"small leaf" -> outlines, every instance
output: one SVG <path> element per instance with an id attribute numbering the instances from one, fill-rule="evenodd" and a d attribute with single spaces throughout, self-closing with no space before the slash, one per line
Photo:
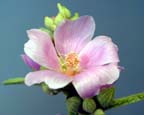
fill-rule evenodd
<path id="1" fill-rule="evenodd" d="M 94 115 L 105 115 L 104 111 L 101 109 L 97 109 L 94 113 Z"/>
<path id="2" fill-rule="evenodd" d="M 105 109 L 109 109 L 113 108 L 127 105 L 141 101 L 144 101 L 144 92 L 142 93 L 135 94 L 125 97 L 116 99 L 112 101 L 112 103 Z"/>
<path id="3" fill-rule="evenodd" d="M 75 96 L 71 97 L 66 100 L 66 103 L 69 115 L 77 115 L 78 114 L 78 110 L 81 104 L 81 99 L 79 97 Z"/>
<path id="4" fill-rule="evenodd" d="M 92 99 L 86 99 L 84 100 L 82 105 L 84 110 L 89 113 L 93 113 L 94 112 L 96 108 L 96 104 L 94 100 Z"/>
<path id="5" fill-rule="evenodd" d="M 19 77 L 15 78 L 11 78 L 2 82 L 4 85 L 8 85 L 19 84 L 24 84 L 24 77 Z"/>
<path id="6" fill-rule="evenodd" d="M 115 88 L 113 87 L 109 87 L 111 88 L 106 88 L 102 90 L 101 91 L 99 95 L 98 94 L 97 98 L 101 106 L 104 107 L 104 108 L 109 106 L 112 101 L 114 97 L 115 92 Z"/>

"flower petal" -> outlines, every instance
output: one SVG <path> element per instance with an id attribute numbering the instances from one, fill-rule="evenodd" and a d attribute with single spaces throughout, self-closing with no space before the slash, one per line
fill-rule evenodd
<path id="1" fill-rule="evenodd" d="M 100 88 L 100 84 L 99 77 L 98 78 L 95 74 L 96 70 L 94 68 L 92 69 L 86 70 L 75 76 L 75 77 L 72 83 L 73 83 L 74 86 L 76 90 L 80 96 L 80 97 L 85 98 L 89 98 L 94 96 L 99 93 Z"/>
<path id="2" fill-rule="evenodd" d="M 60 54 L 64 55 L 70 52 L 74 52 L 77 53 L 89 42 L 93 35 L 95 30 L 95 24 L 94 19 L 90 16 L 83 16 L 78 19 L 79 20 L 73 21 L 67 20 L 60 24 L 57 28 L 54 34 L 55 41 L 56 47 L 56 48 Z"/>
<path id="3" fill-rule="evenodd" d="M 116 63 L 119 62 L 118 53 L 118 49 L 117 47 L 112 41 L 109 37 L 105 36 L 99 36 L 97 37 L 88 43 L 80 53 L 79 56 L 80 54 L 80 59 L 81 59 L 80 63 L 81 67 L 86 68 L 92 67 L 95 66 L 100 66 L 106 64 L 112 63 Z"/>
<path id="4" fill-rule="evenodd" d="M 22 57 L 22 58 L 25 63 L 26 64 L 31 68 L 34 70 L 40 70 L 40 65 L 36 63 L 26 55 L 24 54 L 20 56 Z"/>
<path id="5" fill-rule="evenodd" d="M 95 68 L 93 68 L 86 70 L 79 74 L 75 76 L 75 77 L 72 83 L 73 83 L 73 84 L 79 95 L 83 98 L 89 98 L 94 96 L 98 94 L 100 90 L 101 87 L 105 85 L 111 84 L 117 80 L 119 76 L 119 70 L 117 66 L 113 64 L 111 64 L 109 65 L 102 66 Z"/>
<path id="6" fill-rule="evenodd" d="M 28 35 L 28 37 L 31 39 L 26 43 L 25 44 L 24 50 L 27 55 L 33 60 L 39 64 L 48 68 L 58 69 L 59 67 L 58 58 L 54 47 L 50 37 L 46 32 L 41 31 L 37 29 L 32 29 L 27 31 Z"/>
<path id="7" fill-rule="evenodd" d="M 120 70 L 118 66 L 116 65 L 118 64 L 108 64 L 110 65 L 100 66 L 102 67 L 97 67 L 97 71 L 96 69 L 97 73 L 96 71 L 96 77 L 97 75 L 100 79 L 101 86 L 107 85 L 111 85 L 112 84 L 118 79 L 120 74 Z"/>
<path id="8" fill-rule="evenodd" d="M 57 72 L 48 70 L 45 70 L 41 71 L 31 72 L 26 75 L 25 82 L 26 85 L 30 86 L 34 84 L 38 84 L 42 82 L 45 82 L 49 87 L 49 88 L 53 89 L 57 89 L 62 88 L 69 84 L 72 80 L 72 78 Z"/>

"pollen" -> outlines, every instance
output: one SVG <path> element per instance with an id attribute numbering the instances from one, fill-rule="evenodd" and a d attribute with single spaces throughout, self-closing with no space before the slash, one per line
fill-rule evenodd
<path id="1" fill-rule="evenodd" d="M 66 64 L 67 67 L 72 68 L 77 68 L 79 64 L 79 62 L 80 62 L 77 54 L 75 53 L 70 53 L 66 56 L 65 60 Z"/>
<path id="2" fill-rule="evenodd" d="M 77 75 L 75 74 L 79 73 L 79 63 L 80 63 L 78 55 L 75 53 L 71 53 L 67 54 L 65 57 L 61 57 L 60 60 L 61 69 L 60 69 L 62 73 L 66 74 L 66 75 L 71 77 Z"/>

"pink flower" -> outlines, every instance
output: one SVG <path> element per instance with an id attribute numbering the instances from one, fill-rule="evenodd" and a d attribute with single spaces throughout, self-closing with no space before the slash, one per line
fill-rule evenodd
<path id="1" fill-rule="evenodd" d="M 42 70 L 34 72 L 27 73 L 25 80 L 25 84 L 29 86 L 43 82 L 45 82 L 49 87 L 53 89 L 57 89 L 62 88 L 66 86 L 70 83 L 72 83 L 76 90 L 79 95 L 83 98 L 87 98 L 92 97 L 98 94 L 102 86 L 109 85 L 113 83 L 118 79 L 120 71 L 118 68 L 118 64 L 119 60 L 118 55 L 118 49 L 116 45 L 112 42 L 111 38 L 105 36 L 101 36 L 95 37 L 92 41 L 91 39 L 94 33 L 95 29 L 95 24 L 94 19 L 90 16 L 81 16 L 78 20 L 74 21 L 66 20 L 59 25 L 56 29 L 54 33 L 54 46 L 49 35 L 41 30 L 35 29 L 29 30 L 27 31 L 29 39 L 29 41 L 25 44 L 24 49 L 25 53 L 33 60 L 42 66 L 46 67 L 48 70 Z"/>
<path id="2" fill-rule="evenodd" d="M 26 55 L 24 54 L 20 56 L 22 57 L 22 58 L 25 63 L 26 64 L 31 68 L 34 70 L 40 70 L 40 65 L 35 62 Z"/>

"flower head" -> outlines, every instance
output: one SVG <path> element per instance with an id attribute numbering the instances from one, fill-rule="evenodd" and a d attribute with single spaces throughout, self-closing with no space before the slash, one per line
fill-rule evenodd
<path id="1" fill-rule="evenodd" d="M 92 40 L 91 40 L 94 34 L 95 28 L 95 24 L 94 19 L 90 16 L 81 16 L 80 18 L 74 21 L 66 20 L 59 24 L 54 32 L 54 45 L 48 33 L 42 31 L 37 29 L 32 29 L 27 31 L 29 39 L 29 41 L 25 44 L 24 49 L 25 53 L 35 62 L 44 67 L 48 69 L 27 73 L 25 80 L 26 85 L 30 86 L 34 84 L 39 84 L 37 83 L 45 82 L 49 87 L 53 89 L 57 89 L 62 88 L 66 86 L 70 83 L 72 83 L 76 90 L 79 95 L 83 98 L 87 98 L 92 97 L 98 94 L 102 86 L 109 85 L 113 83 L 118 79 L 120 71 L 118 67 L 119 58 L 118 57 L 118 49 L 116 45 L 112 41 L 110 37 L 104 36 L 100 36 L 96 37 Z"/>

